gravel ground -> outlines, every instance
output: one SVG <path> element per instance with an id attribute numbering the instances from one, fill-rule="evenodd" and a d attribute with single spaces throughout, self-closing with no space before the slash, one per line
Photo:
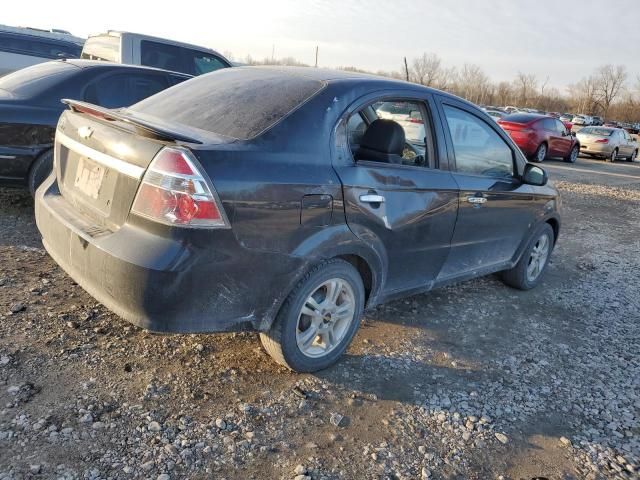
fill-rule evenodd
<path id="1" fill-rule="evenodd" d="M 494 275 L 389 304 L 370 311 L 345 360 L 318 375 L 295 375 L 275 365 L 260 347 L 256 334 L 156 336 L 123 322 L 91 298 L 59 269 L 41 248 L 28 195 L 14 190 L 0 190 L 0 479 L 54 478 L 69 479 L 332 479 L 572 479 L 640 479 L 640 265 L 640 165 L 610 165 L 582 159 L 573 168 L 549 162 L 549 172 L 564 196 L 563 231 L 543 285 L 530 293 L 508 289 Z"/>

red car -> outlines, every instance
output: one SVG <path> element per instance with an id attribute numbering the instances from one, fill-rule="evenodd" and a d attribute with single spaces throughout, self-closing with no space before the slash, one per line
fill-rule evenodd
<path id="1" fill-rule="evenodd" d="M 570 163 L 576 163 L 580 149 L 580 145 L 575 135 L 560 120 L 544 115 L 520 113 L 510 115 L 498 120 L 498 124 L 509 134 L 525 155 L 533 161 L 541 162 L 547 158 L 561 158 Z"/>

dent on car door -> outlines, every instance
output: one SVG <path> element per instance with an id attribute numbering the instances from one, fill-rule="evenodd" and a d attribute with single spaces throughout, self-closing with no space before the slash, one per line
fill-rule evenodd
<path id="1" fill-rule="evenodd" d="M 452 241 L 450 254 L 439 278 L 442 282 L 452 278 L 492 269 L 511 261 L 533 223 L 538 210 L 531 187 L 519 181 L 514 150 L 493 126 L 462 104 L 443 104 L 441 109 L 447 129 L 447 142 L 450 152 L 450 162 L 455 165 L 453 175 L 459 187 L 459 210 Z"/>
<path id="2" fill-rule="evenodd" d="M 357 129 L 362 123 L 345 118 L 341 124 L 344 129 L 343 151 L 347 152 L 345 161 L 334 164 L 343 185 L 346 219 L 351 230 L 365 243 L 382 250 L 388 265 L 384 290 L 385 294 L 428 287 L 436 278 L 447 256 L 457 211 L 457 187 L 450 173 L 437 169 L 438 151 L 429 110 L 424 100 L 392 100 L 408 103 L 414 119 L 419 118 L 425 125 L 426 144 L 421 145 L 408 142 L 397 152 L 385 151 L 388 141 L 379 137 L 371 144 L 372 134 L 385 131 L 381 123 L 405 136 L 405 130 L 397 127 L 401 122 L 380 118 L 372 106 L 380 106 L 380 99 L 373 99 L 366 105 L 362 106 L 351 115 L 362 115 L 367 128 L 362 135 L 347 131 L 347 124 Z M 368 118 L 359 112 L 367 110 Z"/>

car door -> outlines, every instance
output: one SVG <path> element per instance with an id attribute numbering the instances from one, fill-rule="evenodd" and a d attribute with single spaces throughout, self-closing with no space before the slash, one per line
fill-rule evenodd
<path id="1" fill-rule="evenodd" d="M 544 118 L 540 123 L 541 126 L 545 133 L 545 136 L 548 140 L 548 157 L 554 157 L 561 156 L 561 137 L 559 133 L 556 128 L 555 120 L 550 118 Z"/>
<path id="2" fill-rule="evenodd" d="M 486 121 L 480 114 L 466 104 L 442 96 L 439 110 L 446 126 L 445 130 L 452 173 L 459 189 L 459 209 L 449 255 L 438 279 L 442 281 L 461 276 L 478 274 L 483 271 L 495 270 L 511 261 L 534 221 L 537 209 L 534 204 L 532 189 L 518 179 L 515 150 L 496 125 Z"/>
<path id="3" fill-rule="evenodd" d="M 344 206 L 347 223 L 354 234 L 368 244 L 379 250 L 387 265 L 385 294 L 428 287 L 433 283 L 447 257 L 457 213 L 457 186 L 450 172 L 438 168 L 440 157 L 447 159 L 441 126 L 433 124 L 431 96 L 407 98 L 369 97 L 353 108 L 347 118 L 343 118 L 345 161 L 333 162 L 343 185 Z M 381 101 L 407 102 L 411 111 L 419 113 L 425 127 L 424 144 L 407 144 L 400 163 L 390 163 L 358 155 L 364 144 L 354 145 L 355 141 L 364 141 L 371 123 L 379 118 L 372 106 Z M 361 123 L 367 123 L 364 135 L 357 131 L 362 130 Z M 360 115 L 362 122 L 353 119 L 354 115 Z M 352 132 L 347 131 L 346 125 L 351 125 Z"/>
<path id="4" fill-rule="evenodd" d="M 631 136 L 629 134 L 626 130 L 620 130 L 621 135 L 620 154 L 626 157 L 630 157 L 633 152 L 635 148 L 631 140 Z"/>
<path id="5" fill-rule="evenodd" d="M 561 121 L 557 120 L 553 120 L 555 126 L 555 130 L 557 137 L 556 142 L 557 140 L 558 151 L 557 156 L 563 158 L 568 156 L 570 152 L 573 145 L 573 138 L 565 126 Z"/>

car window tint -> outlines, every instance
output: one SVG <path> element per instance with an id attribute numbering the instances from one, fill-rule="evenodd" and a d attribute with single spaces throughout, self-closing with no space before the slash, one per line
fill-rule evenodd
<path id="1" fill-rule="evenodd" d="M 170 70 L 188 73 L 185 67 L 182 57 L 182 49 L 177 46 L 146 40 L 141 41 L 141 61 L 142 65 L 150 66 Z"/>
<path id="2" fill-rule="evenodd" d="M 555 124 L 557 132 L 561 134 L 562 134 L 566 133 L 566 129 L 565 125 L 561 122 L 557 120 L 555 120 Z"/>
<path id="3" fill-rule="evenodd" d="M 142 116 L 170 120 L 187 126 L 216 134 L 238 139 L 250 139 L 266 131 L 325 87 L 323 82 L 300 75 L 289 75 L 285 77 L 280 72 L 262 68 L 248 69 L 225 68 L 207 75 L 196 77 L 134 105 L 129 111 Z"/>
<path id="4" fill-rule="evenodd" d="M 552 119 L 544 119 L 542 122 L 542 126 L 545 130 L 552 131 L 552 132 L 556 130 L 556 125 L 554 120 Z"/>
<path id="5" fill-rule="evenodd" d="M 461 173 L 497 177 L 513 177 L 513 154 L 511 149 L 507 144 L 489 125 L 479 118 L 461 109 L 445 105 L 444 111 L 454 147 L 456 170 Z"/>
<path id="6" fill-rule="evenodd" d="M 90 84 L 85 91 L 85 101 L 109 108 L 117 108 L 131 105 L 156 93 L 168 87 L 166 79 L 161 75 L 127 74 L 114 74 L 102 78 Z"/>
<path id="7" fill-rule="evenodd" d="M 405 137 L 407 141 L 417 145 L 424 146 L 425 140 L 425 132 L 423 115 L 420 106 L 416 102 L 398 101 L 387 101 L 385 102 L 377 102 L 373 106 L 378 118 L 393 120 L 400 124 L 405 132 Z"/>
<path id="8" fill-rule="evenodd" d="M 0 51 L 3 51 L 51 59 L 64 58 L 77 58 L 80 54 L 81 47 L 75 44 L 41 38 L 26 35 L 0 34 Z"/>
<path id="9" fill-rule="evenodd" d="M 214 55 L 201 52 L 196 50 L 184 49 L 185 56 L 187 61 L 187 73 L 194 75 L 199 75 L 211 72 L 219 69 L 228 67 L 228 65 L 219 58 Z"/>

